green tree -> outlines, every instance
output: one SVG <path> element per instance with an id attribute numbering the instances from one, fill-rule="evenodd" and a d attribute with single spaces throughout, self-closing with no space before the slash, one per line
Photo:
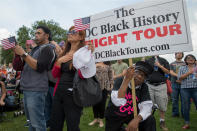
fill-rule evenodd
<path id="1" fill-rule="evenodd" d="M 23 25 L 24 26 L 20 27 L 16 33 L 17 38 L 15 39 L 17 39 L 17 43 L 23 47 L 24 48 L 25 48 L 25 44 L 26 40 L 29 40 L 30 38 L 30 28 L 27 27 Z M 11 61 L 12 63 L 12 59 L 14 54 L 12 50 L 11 49 L 9 50 L 4 50 L 2 49 L 1 59 L 1 63 L 6 64 L 10 63 Z"/>
<path id="2" fill-rule="evenodd" d="M 11 62 L 12 62 L 13 55 L 13 51 L 11 50 L 6 50 L 2 49 L 1 54 L 1 63 L 3 64 L 7 64 Z"/>
<path id="3" fill-rule="evenodd" d="M 21 27 L 16 31 L 16 35 L 17 43 L 24 48 L 25 48 L 26 39 L 27 40 L 34 39 L 35 37 L 35 33 L 37 26 L 41 25 L 45 25 L 46 26 L 50 29 L 52 33 L 52 37 L 54 41 L 58 42 L 58 43 L 63 40 L 66 40 L 66 30 L 61 27 L 60 26 L 57 22 L 55 22 L 52 20 L 49 21 L 43 20 L 39 21 L 35 21 L 30 28 L 29 28 L 24 25 Z M 2 63 L 4 63 L 9 64 L 7 63 L 12 62 L 13 55 L 14 55 L 12 50 L 2 50 L 1 57 L 2 57 L 1 62 Z"/>
<path id="4" fill-rule="evenodd" d="M 60 27 L 60 25 L 56 22 L 55 22 L 52 20 L 49 21 L 43 20 L 39 21 L 34 22 L 33 26 L 32 24 L 32 29 L 30 33 L 32 38 L 33 36 L 34 38 L 34 36 L 37 26 L 44 25 L 46 26 L 51 30 L 52 34 L 52 39 L 57 42 L 59 43 L 60 41 L 65 40 L 66 40 L 66 30 Z"/>
<path id="5" fill-rule="evenodd" d="M 30 40 L 31 38 L 30 33 L 31 29 L 23 25 L 23 26 L 18 29 L 17 34 L 17 40 L 18 44 L 24 48 L 25 48 L 25 46 L 26 40 Z"/>

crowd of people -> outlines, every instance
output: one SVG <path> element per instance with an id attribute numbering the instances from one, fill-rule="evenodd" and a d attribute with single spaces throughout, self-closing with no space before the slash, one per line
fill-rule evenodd
<path id="1" fill-rule="evenodd" d="M 6 88 L 10 88 L 12 87 L 17 88 L 15 87 L 19 84 L 20 78 L 20 72 L 16 72 L 13 68 L 12 63 L 9 63 L 7 68 L 6 65 L 2 65 L 0 68 L 0 112 L 1 110 L 0 115 L 2 115 L 4 110 L 6 109 L 2 108 L 6 105 L 4 104 L 13 104 L 8 102 L 10 102 L 8 98 L 8 95 L 11 95 L 13 92 L 9 90 L 6 90 Z"/>
<path id="2" fill-rule="evenodd" d="M 79 75 L 83 79 L 96 75 L 102 91 L 102 100 L 97 104 L 92 106 L 94 118 L 88 125 L 90 126 L 98 124 L 101 129 L 105 126 L 105 131 L 132 131 L 139 128 L 139 131 L 156 131 L 156 122 L 153 114 L 152 108 L 155 103 L 158 106 L 160 119 L 160 128 L 165 131 L 169 130 L 165 123 L 166 119 L 165 114 L 167 110 L 168 100 L 167 87 L 166 80 L 168 79 L 165 74 L 169 74 L 172 85 L 172 92 L 171 96 L 172 102 L 172 117 L 176 117 L 183 116 L 185 123 L 183 129 L 190 129 L 190 111 L 191 99 L 195 104 L 197 110 L 197 69 L 195 56 L 189 54 L 182 60 L 184 56 L 183 52 L 179 52 L 175 53 L 175 61 L 170 64 L 167 60 L 159 56 L 154 56 L 139 61 L 134 65 L 128 66 L 124 61 L 120 60 L 113 64 L 110 62 L 101 62 L 95 63 L 93 52 L 95 47 L 90 43 L 85 43 L 85 31 L 77 31 L 73 25 L 67 33 L 67 41 L 63 41 L 58 44 L 52 40 L 52 35 L 50 29 L 45 26 L 38 26 L 35 35 L 35 41 L 31 44 L 26 44 L 26 50 L 17 44 L 13 50 L 15 55 L 12 66 L 11 62 L 6 70 L 6 66 L 1 66 L 0 73 L 1 78 L 0 83 L 0 107 L 5 106 L 6 92 L 6 88 L 7 84 L 16 84 L 18 79 L 20 82 L 20 90 L 22 90 L 24 95 L 24 108 L 28 126 L 30 131 L 46 131 L 48 127 L 52 131 L 62 131 L 66 120 L 67 131 L 79 131 L 80 118 L 82 114 L 83 108 L 77 105 L 73 99 L 73 81 L 75 74 Z M 134 118 L 134 113 L 131 86 L 130 79 L 134 79 L 134 84 L 136 91 L 136 98 L 138 115 Z M 109 102 L 106 109 L 106 102 L 108 97 L 110 98 Z M 181 108 L 179 111 L 179 97 L 181 104 Z M 95 65 L 95 72 L 91 67 Z M 106 120 L 105 125 L 103 119 Z"/>

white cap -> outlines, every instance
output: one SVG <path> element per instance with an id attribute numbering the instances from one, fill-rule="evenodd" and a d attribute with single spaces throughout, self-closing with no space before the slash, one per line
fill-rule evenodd
<path id="1" fill-rule="evenodd" d="M 84 78 L 89 78 L 95 75 L 96 73 L 96 66 L 94 57 L 91 53 L 91 51 L 90 49 L 89 51 L 87 46 L 85 46 L 81 48 L 74 53 L 73 58 L 73 65 L 77 70 L 80 69 L 81 73 Z"/>

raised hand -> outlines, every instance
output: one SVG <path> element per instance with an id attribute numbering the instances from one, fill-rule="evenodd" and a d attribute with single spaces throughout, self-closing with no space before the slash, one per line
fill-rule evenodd
<path id="1" fill-rule="evenodd" d="M 133 66 L 130 66 L 127 70 L 125 75 L 125 79 L 131 80 L 133 77 L 135 69 Z"/>
<path id="2" fill-rule="evenodd" d="M 17 45 L 16 45 L 13 50 L 14 50 L 14 51 L 16 54 L 21 56 L 22 55 L 26 52 L 24 50 L 21 46 Z"/>
<path id="3" fill-rule="evenodd" d="M 57 62 L 60 66 L 62 63 L 65 63 L 69 61 L 73 58 L 73 54 L 69 53 L 67 53 L 67 54 L 61 57 L 57 60 Z"/>

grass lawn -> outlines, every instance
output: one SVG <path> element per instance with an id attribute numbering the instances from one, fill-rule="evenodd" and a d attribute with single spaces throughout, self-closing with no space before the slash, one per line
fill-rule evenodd
<path id="1" fill-rule="evenodd" d="M 6 112 L 7 116 L 2 118 L 0 118 L 1 119 L 0 126 L 0 131 L 26 131 L 29 129 L 25 127 L 24 126 L 26 119 L 24 115 L 17 117 L 13 117 L 13 112 Z M 93 115 L 92 108 L 85 108 L 83 112 L 83 114 L 81 118 L 80 127 L 81 131 L 104 131 L 104 128 L 99 128 L 98 125 L 90 126 L 87 124 L 93 120 Z M 182 125 L 183 127 L 184 121 L 181 117 L 179 118 L 172 118 L 171 115 L 171 111 L 172 105 L 170 101 L 168 105 L 168 110 L 166 116 L 166 123 L 169 129 L 169 131 L 185 131 L 181 129 Z M 193 103 L 192 103 L 190 115 L 191 119 L 191 128 L 188 130 L 186 131 L 197 131 L 197 111 L 196 111 Z M 160 131 L 159 124 L 159 118 L 158 111 L 156 111 L 155 115 L 157 122 L 157 131 Z M 66 131 L 66 128 L 63 130 Z"/>

